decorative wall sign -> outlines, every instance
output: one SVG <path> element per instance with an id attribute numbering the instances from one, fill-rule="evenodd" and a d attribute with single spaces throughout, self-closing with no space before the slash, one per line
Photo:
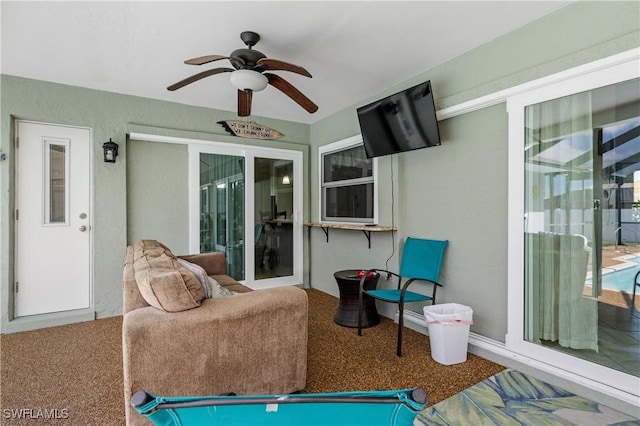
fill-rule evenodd
<path id="1" fill-rule="evenodd" d="M 253 122 L 230 120 L 217 122 L 222 125 L 224 129 L 235 136 L 256 139 L 276 139 L 284 136 L 285 135 L 276 130 Z"/>

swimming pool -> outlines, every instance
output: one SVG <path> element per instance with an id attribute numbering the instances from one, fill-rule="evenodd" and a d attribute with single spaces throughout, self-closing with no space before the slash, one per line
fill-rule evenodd
<path id="1" fill-rule="evenodd" d="M 616 270 L 613 270 L 605 268 L 603 271 L 602 280 L 602 287 L 606 289 L 624 291 L 631 293 L 633 292 L 633 284 L 635 276 L 640 270 L 640 257 L 634 256 L 630 256 L 624 259 L 626 263 L 619 266 L 622 266 Z M 591 278 L 586 281 L 589 285 L 591 282 Z"/>

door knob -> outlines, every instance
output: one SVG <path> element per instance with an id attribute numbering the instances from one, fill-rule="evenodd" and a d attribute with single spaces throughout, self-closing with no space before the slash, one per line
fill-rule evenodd
<path id="1" fill-rule="evenodd" d="M 80 232 L 85 232 L 87 229 L 87 227 L 83 225 L 79 227 Z"/>

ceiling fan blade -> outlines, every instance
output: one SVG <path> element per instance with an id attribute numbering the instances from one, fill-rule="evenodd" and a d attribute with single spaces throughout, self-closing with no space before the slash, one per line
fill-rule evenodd
<path id="1" fill-rule="evenodd" d="M 288 96 L 297 103 L 303 108 L 310 113 L 314 113 L 318 110 L 318 106 L 315 104 L 308 98 L 292 85 L 283 79 L 279 76 L 274 74 L 264 73 L 263 75 L 267 77 L 269 84 L 270 84 L 278 89 Z"/>
<path id="2" fill-rule="evenodd" d="M 225 72 L 233 72 L 234 70 L 230 68 L 215 68 L 205 71 L 201 72 L 182 80 L 167 87 L 168 91 L 174 91 L 187 85 L 206 77 L 217 74 Z"/>
<path id="3" fill-rule="evenodd" d="M 266 58 L 263 58 L 257 61 L 257 65 L 263 65 L 269 70 L 281 70 L 293 72 L 307 77 L 311 78 L 312 76 L 306 69 L 300 66 L 293 64 L 278 60 Z"/>
<path id="4" fill-rule="evenodd" d="M 249 88 L 244 90 L 238 90 L 238 116 L 243 117 L 250 116 L 251 114 L 252 92 Z"/>
<path id="5" fill-rule="evenodd" d="M 185 64 L 194 65 L 201 65 L 215 61 L 225 59 L 232 59 L 241 63 L 244 64 L 244 60 L 238 57 L 231 57 L 219 55 L 207 55 L 183 61 Z"/>

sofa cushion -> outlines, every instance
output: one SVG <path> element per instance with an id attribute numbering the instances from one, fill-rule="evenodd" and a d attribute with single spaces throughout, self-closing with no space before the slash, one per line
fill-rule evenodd
<path id="1" fill-rule="evenodd" d="M 180 264 L 177 259 L 166 246 L 154 240 L 140 240 L 133 245 L 134 251 L 134 268 L 135 278 L 142 296 L 151 306 L 169 312 L 178 312 L 199 307 L 204 296 L 204 289 L 200 281 L 194 273 Z"/>

